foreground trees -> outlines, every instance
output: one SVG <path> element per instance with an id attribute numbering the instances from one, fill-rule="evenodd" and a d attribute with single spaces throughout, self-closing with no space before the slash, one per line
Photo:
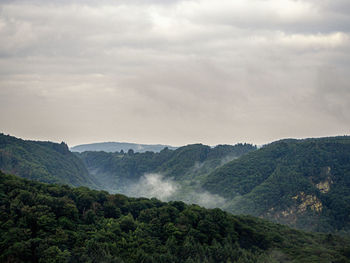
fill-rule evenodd
<path id="1" fill-rule="evenodd" d="M 50 185 L 29 181 L 0 173 L 0 262 L 278 262 L 282 259 L 286 262 L 349 262 L 350 252 L 349 241 L 336 236 L 309 234 L 250 217 L 234 216 L 217 209 L 205 209 L 195 205 L 186 205 L 182 202 L 163 203 L 155 199 L 129 198 L 122 195 L 110 195 L 106 192 L 90 190 L 82 187 L 73 189 L 66 186 Z"/>

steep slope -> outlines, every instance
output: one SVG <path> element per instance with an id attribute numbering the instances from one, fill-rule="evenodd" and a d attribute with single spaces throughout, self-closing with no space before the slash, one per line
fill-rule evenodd
<path id="1" fill-rule="evenodd" d="M 69 184 L 75 186 L 83 185 L 90 186 L 95 186 L 93 179 L 89 174 L 81 160 L 70 151 L 65 143 L 57 144 L 58 143 L 23 140 L 8 135 L 0 134 L 0 169 L 5 172 L 14 174 L 25 178 L 32 179 L 44 182 Z"/>
<path id="2" fill-rule="evenodd" d="M 151 152 L 139 153 L 128 151 L 128 153 L 120 152 L 111 153 L 101 152 L 84 152 L 78 155 L 84 162 L 88 170 L 99 182 L 105 190 L 123 192 L 128 185 L 137 181 L 145 174 L 150 173 L 158 173 L 167 178 L 171 178 L 176 181 L 182 182 L 186 180 L 194 181 L 199 176 L 203 176 L 223 164 L 248 152 L 257 148 L 249 144 L 238 144 L 233 146 L 227 145 L 220 145 L 213 148 L 200 144 L 195 144 L 186 146 L 173 150 L 166 148 L 158 153 Z"/>
<path id="3" fill-rule="evenodd" d="M 304 229 L 319 231 L 350 231 L 350 137 L 340 137 L 298 140 L 283 140 L 272 143 L 256 151 L 250 153 L 219 168 L 207 176 L 203 187 L 212 193 L 220 194 L 232 201 L 225 208 L 235 213 L 246 213 Z"/>
<path id="4" fill-rule="evenodd" d="M 121 195 L 110 195 L 102 191 L 95 191 L 82 187 L 72 189 L 66 186 L 50 185 L 26 180 L 0 173 L 0 262 L 153 262 L 240 262 L 244 263 L 283 262 L 331 262 L 344 263 L 349 262 L 350 254 L 349 240 L 332 235 L 323 235 L 306 233 L 250 217 L 233 216 L 219 209 L 208 210 L 194 205 L 186 205 L 181 202 L 163 203 L 157 200 L 128 198 Z"/>
<path id="5" fill-rule="evenodd" d="M 165 145 L 157 144 L 153 145 L 143 144 L 128 143 L 114 142 L 103 142 L 101 143 L 95 143 L 78 145 L 70 148 L 72 149 L 69 149 L 74 152 L 95 151 L 114 152 L 118 152 L 122 151 L 126 152 L 131 149 L 135 152 L 145 152 L 150 151 L 155 152 L 159 152 L 165 148 L 168 148 L 174 150 L 178 148 L 176 147 Z"/>

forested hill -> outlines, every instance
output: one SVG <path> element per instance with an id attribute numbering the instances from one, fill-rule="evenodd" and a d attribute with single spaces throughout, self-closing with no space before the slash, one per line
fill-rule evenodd
<path id="1" fill-rule="evenodd" d="M 174 150 L 178 147 L 171 146 L 167 145 L 156 144 L 154 145 L 148 144 L 143 144 L 116 142 L 103 142 L 99 143 L 95 143 L 78 145 L 73 147 L 71 147 L 71 151 L 75 152 L 94 151 L 114 152 L 118 152 L 122 151 L 126 152 L 131 149 L 135 152 L 145 152 L 149 151 L 154 152 L 158 152 L 166 148 Z"/>
<path id="2" fill-rule="evenodd" d="M 281 262 L 315 263 L 324 262 L 345 263 L 350 261 L 350 241 L 330 234 L 325 235 L 306 233 L 250 217 L 234 216 L 219 209 L 205 209 L 195 205 L 187 205 L 181 202 L 164 203 L 157 200 L 128 198 L 122 195 L 111 195 L 106 192 L 91 190 L 83 187 L 73 188 L 66 186 L 44 184 L 0 173 L 0 262 L 123 262 L 127 263 L 136 262 L 240 262 L 244 263 Z"/>
<path id="3" fill-rule="evenodd" d="M 170 177 L 178 181 L 191 180 L 198 179 L 197 176 L 203 176 L 225 163 L 242 155 L 250 151 L 256 150 L 256 147 L 250 144 L 224 145 L 219 145 L 213 148 L 200 144 L 189 145 L 173 150 L 166 148 L 158 153 L 152 152 L 138 153 L 131 150 L 126 153 L 122 152 L 109 153 L 105 152 L 84 152 L 77 155 L 82 159 L 90 173 L 94 176 L 104 188 L 113 191 L 123 191 L 124 187 L 138 180 L 146 173 L 160 173 L 166 177 Z"/>
<path id="4" fill-rule="evenodd" d="M 85 185 L 86 186 L 95 186 L 93 179 L 89 174 L 83 163 L 79 158 L 69 151 L 68 146 L 62 142 L 61 144 L 49 142 L 23 140 L 7 135 L 0 133 L 0 170 L 26 178 L 50 183 L 54 182 L 68 184 L 75 186 Z"/>
<path id="5" fill-rule="evenodd" d="M 231 201 L 226 208 L 233 213 L 246 213 L 304 229 L 329 232 L 334 231 L 350 233 L 350 137 L 345 136 L 315 139 L 293 140 L 283 140 L 272 143 L 256 151 L 251 152 L 217 169 L 207 177 L 203 187 L 213 193 L 219 193 Z"/>

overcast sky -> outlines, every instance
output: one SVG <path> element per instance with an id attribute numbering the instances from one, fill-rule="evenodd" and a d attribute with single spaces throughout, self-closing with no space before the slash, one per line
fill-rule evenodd
<path id="1" fill-rule="evenodd" d="M 102 141 L 122 141 L 179 145 L 200 142 L 208 144 L 247 142 L 260 144 L 287 137 L 300 138 L 350 134 L 350 0 L 342 0 L 120 0 L 54 1 L 40 0 L 32 1 L 0 0 L 0 131 L 22 138 L 59 141 L 64 141 L 71 145 Z"/>

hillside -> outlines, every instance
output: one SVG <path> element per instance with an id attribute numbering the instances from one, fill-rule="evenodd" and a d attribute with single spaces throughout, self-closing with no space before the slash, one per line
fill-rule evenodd
<path id="1" fill-rule="evenodd" d="M 151 262 L 240 262 L 244 263 L 281 262 L 318 262 L 349 263 L 350 253 L 349 240 L 332 235 L 311 234 L 291 229 L 285 226 L 277 225 L 264 220 L 241 216 L 234 216 L 219 209 L 205 209 L 195 205 L 187 205 L 181 202 L 164 203 L 154 199 L 136 198 L 128 198 L 122 195 L 111 195 L 101 191 L 90 190 L 84 187 L 72 188 L 66 186 L 50 185 L 18 178 L 0 173 L 0 262 Z"/>
<path id="2" fill-rule="evenodd" d="M 162 177 L 170 179 L 182 184 L 186 183 L 196 183 L 207 174 L 223 164 L 244 154 L 250 151 L 256 150 L 256 147 L 249 144 L 225 145 L 219 145 L 213 148 L 200 144 L 189 145 L 173 150 L 166 148 L 158 153 L 151 152 L 137 153 L 132 151 L 111 153 L 101 152 L 84 152 L 76 155 L 82 159 L 88 170 L 96 179 L 103 188 L 109 191 L 114 192 L 118 191 L 129 195 L 129 186 L 138 182 L 146 174 L 157 174 Z"/>
<path id="3" fill-rule="evenodd" d="M 348 233 L 350 229 L 350 137 L 339 137 L 298 140 L 291 139 L 278 141 L 265 146 L 258 150 L 250 153 L 219 168 L 207 176 L 202 188 L 221 195 L 230 201 L 225 208 L 234 213 L 243 213 L 266 218 L 281 223 L 304 229 L 329 232 L 335 231 Z"/>
<path id="4" fill-rule="evenodd" d="M 50 183 L 60 183 L 69 184 L 75 186 L 85 185 L 86 186 L 95 186 L 93 179 L 89 174 L 83 163 L 79 158 L 69 151 L 68 146 L 64 143 L 59 144 L 50 142 L 32 141 L 19 139 L 8 135 L 0 134 L 0 169 L 4 172 L 14 174 L 21 177 Z"/>
<path id="5" fill-rule="evenodd" d="M 148 144 L 137 144 L 133 143 L 117 142 L 103 142 L 99 143 L 95 143 L 78 145 L 70 148 L 70 150 L 74 152 L 95 151 L 114 152 L 118 152 L 122 151 L 126 152 L 131 149 L 135 152 L 145 152 L 149 151 L 154 152 L 159 152 L 165 148 L 168 148 L 174 150 L 178 148 L 176 147 L 171 146 L 167 145 L 155 144 L 154 145 Z"/>

